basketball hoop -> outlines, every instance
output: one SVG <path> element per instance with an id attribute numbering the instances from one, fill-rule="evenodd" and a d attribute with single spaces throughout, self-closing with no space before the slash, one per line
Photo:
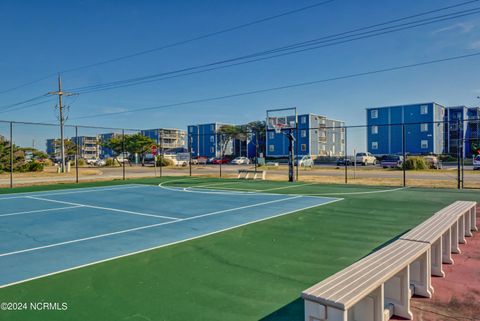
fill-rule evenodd
<path id="1" fill-rule="evenodd" d="M 286 126 L 287 125 L 280 123 L 278 123 L 274 125 L 274 129 L 277 134 L 279 134 L 282 132 L 282 128 L 283 130 Z"/>

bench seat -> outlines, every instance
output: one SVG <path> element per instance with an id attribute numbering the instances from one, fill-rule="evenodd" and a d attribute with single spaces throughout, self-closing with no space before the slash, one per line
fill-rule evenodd
<path id="1" fill-rule="evenodd" d="M 238 179 L 248 179 L 250 178 L 250 174 L 254 174 L 253 175 L 252 179 L 256 180 L 258 176 L 259 177 L 263 180 L 267 179 L 266 178 L 266 171 L 262 170 L 253 170 L 245 169 L 241 169 L 239 170 L 238 171 Z"/>

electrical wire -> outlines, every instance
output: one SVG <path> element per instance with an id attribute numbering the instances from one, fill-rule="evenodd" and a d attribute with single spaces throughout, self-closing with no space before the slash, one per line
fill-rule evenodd
<path id="1" fill-rule="evenodd" d="M 480 52 L 475 52 L 475 53 L 449 57 L 416 63 L 391 67 L 369 71 L 339 76 L 323 79 L 280 86 L 226 95 L 208 98 L 199 99 L 182 102 L 142 108 L 132 109 L 120 112 L 101 113 L 93 115 L 88 115 L 72 118 L 75 119 L 81 119 L 111 116 L 115 116 L 123 114 L 135 113 L 147 111 L 164 109 L 168 108 L 200 103 L 227 99 L 237 97 L 257 94 L 275 91 L 283 90 L 291 88 L 308 86 L 335 81 L 372 75 L 423 66 L 464 59 L 480 56 Z"/>
<path id="2" fill-rule="evenodd" d="M 145 50 L 126 55 L 97 62 L 67 69 L 60 71 L 60 73 L 68 73 L 111 63 L 147 54 L 182 45 L 192 42 L 208 38 L 241 29 L 254 25 L 262 23 L 289 15 L 295 14 L 304 11 L 328 4 L 337 0 L 326 0 L 303 7 L 263 18 L 249 22 L 213 32 L 201 35 L 195 37 L 180 41 L 158 47 Z M 53 73 L 41 78 L 31 81 L 0 91 L 0 94 L 7 93 L 50 78 L 55 76 L 59 73 Z"/>
<path id="3" fill-rule="evenodd" d="M 177 70 L 145 76 L 116 81 L 112 82 L 81 87 L 70 89 L 74 91 L 82 93 L 87 93 L 126 87 L 136 85 L 167 79 L 178 77 L 220 69 L 283 56 L 316 49 L 345 43 L 358 40 L 400 31 L 457 18 L 480 13 L 480 7 L 475 8 L 438 16 L 391 26 L 373 30 L 335 38 L 331 36 L 322 37 L 317 39 L 290 45 L 278 48 L 211 63 L 189 67 Z M 233 63 L 222 66 L 207 68 L 209 67 L 242 60 L 253 57 L 260 57 L 237 63 Z M 372 27 L 364 27 L 363 31 Z M 163 77 L 169 75 L 176 75 L 171 77 Z M 350 33 L 352 31 L 341 33 L 343 34 Z M 394 20 L 396 21 L 401 20 L 402 18 Z M 260 56 L 269 55 L 265 57 Z"/>

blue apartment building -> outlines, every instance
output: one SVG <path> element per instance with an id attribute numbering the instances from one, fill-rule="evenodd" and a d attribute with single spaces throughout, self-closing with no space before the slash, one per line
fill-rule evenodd
<path id="1" fill-rule="evenodd" d="M 406 135 L 405 151 L 409 154 L 448 154 L 456 156 L 460 150 L 463 158 L 469 158 L 473 153 L 471 145 L 480 141 L 480 107 L 455 106 L 445 107 L 433 102 L 429 103 L 367 108 L 367 151 L 375 155 L 402 154 L 402 124 L 405 123 Z"/>
<path id="2" fill-rule="evenodd" d="M 441 154 L 444 149 L 444 125 L 442 122 L 445 116 L 445 107 L 434 102 L 426 103 L 383 107 L 367 108 L 367 151 L 375 155 L 398 154 L 402 154 L 403 150 L 403 143 L 402 124 L 405 123 L 405 151 L 410 154 Z"/>
<path id="3" fill-rule="evenodd" d="M 327 118 L 327 117 L 314 114 L 303 114 L 297 116 L 297 130 L 294 134 L 296 138 L 295 154 L 302 155 L 309 155 L 313 157 L 326 156 L 343 156 L 345 152 L 344 122 Z M 282 158 L 288 156 L 289 140 L 283 132 L 278 134 L 273 129 L 267 129 L 266 136 L 266 156 L 273 158 Z"/>
<path id="4" fill-rule="evenodd" d="M 217 134 L 220 127 L 227 124 L 217 123 L 207 123 L 209 124 L 190 125 L 188 126 L 187 135 L 187 140 L 188 148 L 191 148 L 192 156 L 201 157 L 208 157 L 208 158 L 221 156 L 221 143 Z M 225 156 L 233 154 L 233 143 L 231 142 L 227 147 L 225 152 Z"/>

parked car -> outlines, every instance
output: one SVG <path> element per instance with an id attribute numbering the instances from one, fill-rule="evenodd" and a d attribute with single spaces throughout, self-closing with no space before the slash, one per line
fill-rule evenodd
<path id="1" fill-rule="evenodd" d="M 207 157 L 199 156 L 197 159 L 197 163 L 200 165 L 206 165 L 208 161 L 208 158 Z"/>
<path id="2" fill-rule="evenodd" d="M 231 161 L 226 157 L 222 157 L 224 158 L 215 158 L 212 162 L 212 164 L 227 164 Z"/>
<path id="3" fill-rule="evenodd" d="M 198 157 L 192 157 L 190 161 L 191 164 L 193 165 L 197 165 L 199 162 Z"/>
<path id="4" fill-rule="evenodd" d="M 308 167 L 312 168 L 314 166 L 314 162 L 313 158 L 309 155 L 303 155 L 305 156 L 297 155 L 295 158 L 294 164 L 299 166 L 302 167 Z"/>
<path id="5" fill-rule="evenodd" d="M 352 165 L 353 165 L 353 164 L 352 160 L 351 160 L 347 158 L 339 158 L 336 163 L 337 166 L 343 166 L 348 165 L 346 166 Z"/>
<path id="6" fill-rule="evenodd" d="M 439 159 L 435 156 L 425 156 L 424 159 L 425 163 L 430 167 L 428 168 L 437 169 L 441 169 L 442 167 L 442 165 Z"/>
<path id="7" fill-rule="evenodd" d="M 106 166 L 106 161 L 103 159 L 99 159 L 95 162 L 95 166 Z"/>
<path id="8" fill-rule="evenodd" d="M 238 164 L 236 165 L 245 164 L 250 164 L 250 160 L 246 157 L 238 157 L 234 159 L 231 162 L 231 164 Z"/>
<path id="9" fill-rule="evenodd" d="M 403 156 L 395 155 L 388 155 L 384 157 L 380 164 L 384 168 L 391 168 L 402 167 L 403 163 Z"/>
<path id="10" fill-rule="evenodd" d="M 473 170 L 480 170 L 480 155 L 477 155 L 473 157 Z"/>
<path id="11" fill-rule="evenodd" d="M 85 159 L 86 164 L 89 165 L 95 165 L 98 160 L 99 159 L 93 158 L 89 158 L 91 159 Z"/>
<path id="12" fill-rule="evenodd" d="M 371 153 L 365 152 L 361 152 L 356 154 L 356 163 L 364 166 L 369 165 L 375 165 L 377 164 L 377 160 L 375 156 L 374 157 Z"/>
<path id="13" fill-rule="evenodd" d="M 211 158 L 207 158 L 207 164 L 214 164 L 214 160 L 217 158 L 213 157 L 209 157 Z"/>

